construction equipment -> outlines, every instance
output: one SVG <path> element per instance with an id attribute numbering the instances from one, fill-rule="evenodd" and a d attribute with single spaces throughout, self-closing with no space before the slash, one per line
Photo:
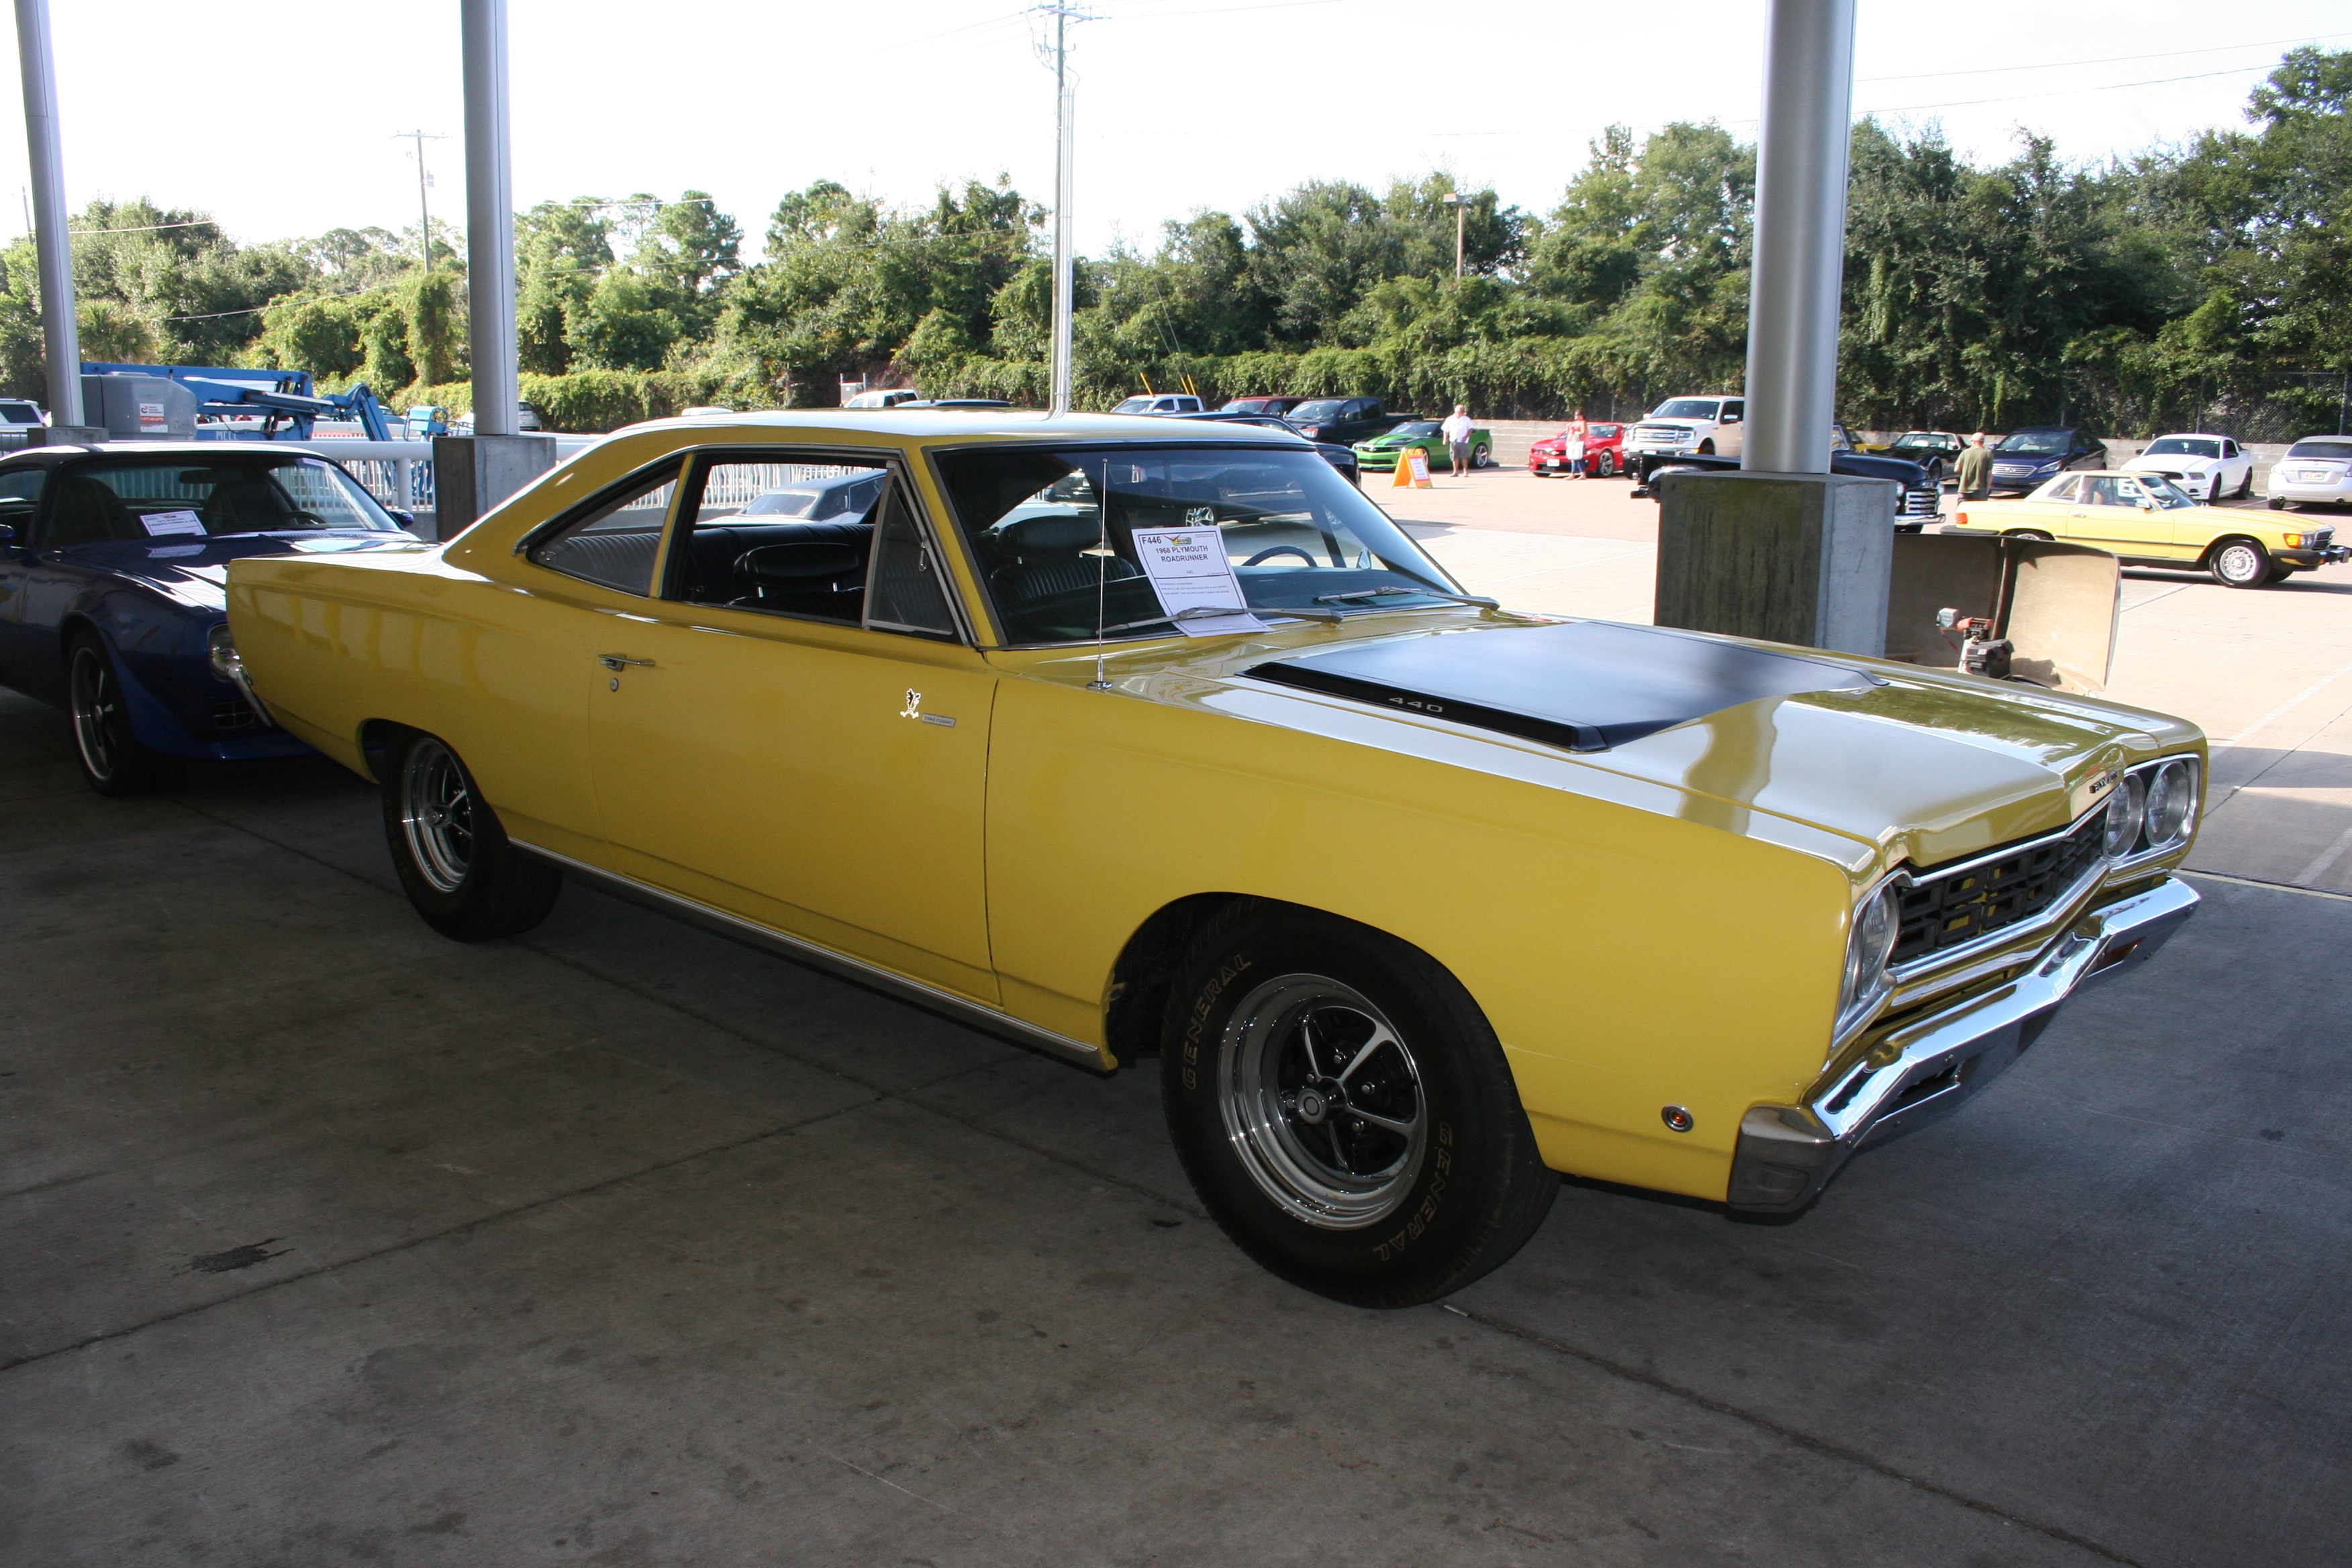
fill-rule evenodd
<path id="1" fill-rule="evenodd" d="M 312 439 L 314 422 L 322 419 L 355 421 L 366 440 L 382 441 L 412 438 L 407 421 L 394 422 L 366 384 L 339 394 L 319 394 L 308 371 L 82 363 L 85 402 L 92 411 L 106 410 L 105 426 L 115 438 Z M 200 422 L 208 416 L 216 422 L 208 426 Z"/>

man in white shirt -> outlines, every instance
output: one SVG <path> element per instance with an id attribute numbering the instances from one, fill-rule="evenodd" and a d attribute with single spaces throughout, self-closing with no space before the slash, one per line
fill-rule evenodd
<path id="1" fill-rule="evenodd" d="M 1456 405 L 1451 416 L 1441 424 L 1441 430 L 1447 441 L 1451 470 L 1457 474 L 1466 471 L 1472 465 L 1472 437 L 1474 427 L 1465 405 Z"/>

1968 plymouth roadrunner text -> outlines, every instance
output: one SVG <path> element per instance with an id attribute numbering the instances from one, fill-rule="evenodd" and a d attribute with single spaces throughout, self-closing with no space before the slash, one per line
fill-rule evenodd
<path id="1" fill-rule="evenodd" d="M 1854 1151 L 1952 1108 L 2027 1048 L 2074 989 L 2149 957 L 2197 901 L 2174 876 L 2197 822 L 2205 741 L 2187 723 L 2115 704 L 1904 665 L 1632 626 L 1509 615 L 1471 596 L 1307 444 L 1283 432 L 1130 418 L 879 411 L 676 419 L 631 428 L 572 459 L 448 544 L 231 563 L 229 665 L 276 723 L 382 784 L 388 842 L 411 900 L 445 933 L 473 941 L 528 929 L 572 875 L 1104 1070 L 1158 1057 L 1174 1143 L 1204 1202 L 1239 1245 L 1290 1280 L 1365 1305 L 1425 1301 L 1496 1267 L 1534 1231 L 1567 1172 L 1778 1214 L 1801 1210 Z"/>

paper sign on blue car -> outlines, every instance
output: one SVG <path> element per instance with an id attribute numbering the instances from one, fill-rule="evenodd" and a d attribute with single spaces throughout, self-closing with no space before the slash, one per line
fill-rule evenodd
<path id="1" fill-rule="evenodd" d="M 1242 607 L 1246 604 L 1217 528 L 1204 527 L 1135 531 L 1133 539 L 1138 558 L 1166 614 L 1176 618 L 1177 629 L 1188 637 L 1263 630 L 1265 623 Z M 1235 613 L 1220 615 L 1186 614 L 1206 610 L 1228 610 Z"/>
<path id="2" fill-rule="evenodd" d="M 205 531 L 199 514 L 192 510 L 176 510 L 146 514 L 140 519 L 149 535 L 156 537 L 181 535 L 203 535 Z"/>

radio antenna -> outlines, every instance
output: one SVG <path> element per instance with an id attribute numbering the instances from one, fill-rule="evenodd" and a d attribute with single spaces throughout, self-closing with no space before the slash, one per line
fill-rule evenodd
<path id="1" fill-rule="evenodd" d="M 1101 462 L 1100 479 L 1097 483 L 1098 538 L 1097 546 L 1090 552 L 1097 558 L 1097 605 L 1095 678 L 1089 684 L 1089 689 L 1105 690 L 1113 689 L 1105 675 L 1105 636 L 1108 562 L 1112 553 L 1108 538 L 1108 460 L 1106 456 Z"/>

